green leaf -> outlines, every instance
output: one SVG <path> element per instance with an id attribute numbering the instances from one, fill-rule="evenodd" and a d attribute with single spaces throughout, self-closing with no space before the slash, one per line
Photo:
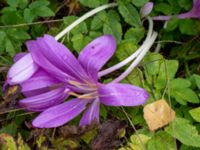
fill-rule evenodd
<path id="1" fill-rule="evenodd" d="M 176 73 L 178 69 L 178 61 L 176 60 L 165 60 L 165 62 L 164 60 L 160 66 L 160 69 L 158 75 L 157 81 L 156 83 L 156 87 L 157 89 L 161 89 L 165 87 L 167 80 L 167 79 L 172 80 L 175 76 Z"/>
<path id="2" fill-rule="evenodd" d="M 145 56 L 144 61 L 145 66 L 144 64 L 145 71 L 147 71 L 147 74 L 150 75 L 155 75 L 159 73 L 161 64 L 163 63 L 163 58 L 164 60 L 163 56 L 158 53 L 149 53 L 149 54 Z"/>
<path id="3" fill-rule="evenodd" d="M 12 123 L 5 125 L 0 129 L 0 133 L 7 133 L 14 136 L 16 134 L 17 130 L 17 125 L 15 123 Z"/>
<path id="4" fill-rule="evenodd" d="M 101 18 L 106 18 L 107 20 L 107 16 L 105 12 L 100 12 L 102 13 L 97 14 L 93 19 L 91 23 L 91 30 L 96 30 L 100 29 L 103 25 L 103 20 L 106 20 Z"/>
<path id="5" fill-rule="evenodd" d="M 193 76 L 195 79 L 196 84 L 199 89 L 200 89 L 200 75 L 194 74 Z"/>
<path id="6" fill-rule="evenodd" d="M 49 8 L 45 6 L 41 6 L 35 9 L 31 9 L 32 12 L 36 15 L 40 17 L 47 17 L 54 16 L 55 15 L 53 11 Z"/>
<path id="7" fill-rule="evenodd" d="M 18 3 L 17 0 L 7 0 L 7 2 L 10 6 L 15 7 L 17 7 Z"/>
<path id="8" fill-rule="evenodd" d="M 131 28 L 128 30 L 127 31 L 125 34 L 125 39 L 133 40 L 135 44 L 136 44 L 141 41 L 144 36 L 145 32 L 144 28 L 142 27 L 140 28 Z"/>
<path id="9" fill-rule="evenodd" d="M 191 125 L 189 121 L 185 119 L 181 118 L 177 118 L 168 126 L 170 127 L 166 127 L 165 130 L 168 133 L 172 136 L 179 140 L 182 143 L 188 146 L 200 147 L 200 135 L 198 133 L 197 128 L 196 130 L 195 126 Z"/>
<path id="10" fill-rule="evenodd" d="M 108 19 L 108 23 L 104 23 L 103 28 L 103 33 L 106 34 L 112 34 L 115 38 L 117 41 L 117 43 L 120 43 L 122 38 L 122 29 L 121 25 L 118 21 L 113 18 L 109 17 Z"/>
<path id="11" fill-rule="evenodd" d="M 168 31 L 172 31 L 176 29 L 178 27 L 179 21 L 175 16 L 174 18 L 170 19 L 167 23 L 167 25 L 165 29 Z"/>
<path id="12" fill-rule="evenodd" d="M 142 7 L 144 4 L 148 2 L 148 0 L 132 0 L 132 2 L 135 6 L 140 7 Z"/>
<path id="13" fill-rule="evenodd" d="M 156 11 L 161 12 L 166 15 L 167 15 L 171 14 L 172 10 L 172 6 L 166 3 L 157 3 L 154 8 L 155 8 Z"/>
<path id="14" fill-rule="evenodd" d="M 108 3 L 108 0 L 80 0 L 80 3 L 85 6 L 92 8 L 94 8 L 98 6 L 103 4 Z"/>
<path id="15" fill-rule="evenodd" d="M 189 111 L 190 114 L 193 118 L 195 120 L 198 122 L 200 122 L 200 107 L 196 107 L 198 108 L 195 108 Z"/>
<path id="16" fill-rule="evenodd" d="M 188 19 L 183 19 L 179 21 L 179 29 L 182 34 L 193 35 L 197 35 L 199 33 L 198 26 L 198 22 L 196 20 Z"/>
<path id="17" fill-rule="evenodd" d="M 30 36 L 26 31 L 19 29 L 14 28 L 12 29 L 7 30 L 7 34 L 9 35 L 13 35 L 11 37 L 17 40 L 25 40 L 30 39 Z"/>
<path id="18" fill-rule="evenodd" d="M 120 1 L 118 2 L 119 6 L 118 8 L 120 13 L 123 17 L 126 22 L 131 25 L 135 27 L 140 27 L 141 25 L 141 23 L 140 16 L 138 12 L 134 6 L 130 4 L 125 4 L 124 2 Z"/>
<path id="19" fill-rule="evenodd" d="M 195 103 L 199 103 L 199 101 L 198 97 L 195 92 L 191 89 L 189 88 L 186 88 L 182 89 L 175 89 L 171 91 L 172 96 L 175 98 L 177 97 L 179 100 L 181 99 L 188 102 Z"/>
<path id="20" fill-rule="evenodd" d="M 75 28 L 71 30 L 71 33 L 74 35 L 81 33 L 87 33 L 88 31 L 87 26 L 85 22 L 83 22 L 81 23 L 75 27 Z M 65 27 L 69 25 L 79 17 L 73 16 L 69 16 L 64 18 L 64 23 Z"/>
<path id="21" fill-rule="evenodd" d="M 32 13 L 31 9 L 27 8 L 24 10 L 24 18 L 27 23 L 31 23 L 34 19 L 36 17 L 34 13 Z"/>
<path id="22" fill-rule="evenodd" d="M 130 143 L 128 143 L 129 147 L 134 150 L 142 150 L 145 148 L 143 146 L 147 147 L 146 146 L 146 145 L 149 140 L 151 138 L 143 134 L 134 135 L 136 134 L 132 135 L 131 135 L 130 139 Z"/>
<path id="23" fill-rule="evenodd" d="M 17 24 L 24 23 L 24 20 L 20 13 L 17 11 L 10 11 L 3 13 L 3 14 L 1 18 L 2 23 L 5 25 L 12 25 Z"/>
<path id="24" fill-rule="evenodd" d="M 170 81 L 170 86 L 171 90 L 176 89 L 182 89 L 187 88 L 191 86 L 191 82 L 189 80 L 181 78 L 175 78 L 177 79 L 172 79 L 174 80 Z"/>
<path id="25" fill-rule="evenodd" d="M 5 44 L 5 48 L 7 53 L 8 52 L 10 56 L 14 56 L 16 54 L 15 49 L 10 39 L 7 38 Z"/>
<path id="26" fill-rule="evenodd" d="M 118 46 L 117 50 L 115 54 L 117 58 L 121 61 L 125 59 L 137 50 L 137 46 L 133 43 L 135 42 L 131 40 L 125 40 L 121 42 Z"/>
<path id="27" fill-rule="evenodd" d="M 176 148 L 176 142 L 172 136 L 171 136 L 167 133 L 163 131 L 158 131 L 158 132 L 154 134 L 152 138 L 148 141 L 147 145 L 147 149 L 150 150 L 157 150 L 155 149 L 162 150 L 175 150 Z"/>

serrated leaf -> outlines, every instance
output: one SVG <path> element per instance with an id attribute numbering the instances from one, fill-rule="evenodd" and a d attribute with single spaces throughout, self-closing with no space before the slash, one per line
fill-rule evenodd
<path id="1" fill-rule="evenodd" d="M 199 103 L 199 101 L 198 97 L 194 91 L 192 89 L 188 88 L 183 88 L 185 89 L 175 89 L 171 91 L 172 96 L 176 99 L 177 96 L 179 98 L 177 99 L 182 99 L 184 101 L 194 103 Z M 179 100 L 178 101 L 179 103 Z"/>
<path id="2" fill-rule="evenodd" d="M 125 39 L 133 40 L 135 44 L 136 44 L 141 41 L 144 36 L 145 32 L 144 28 L 142 27 L 140 28 L 131 28 L 128 30 L 127 31 L 125 34 Z"/>
<path id="3" fill-rule="evenodd" d="M 140 7 L 142 7 L 144 4 L 148 2 L 148 0 L 133 0 L 131 1 L 135 6 Z"/>
<path id="4" fill-rule="evenodd" d="M 120 1 L 119 2 L 119 6 L 118 8 L 120 13 L 123 17 L 126 22 L 131 25 L 135 27 L 140 27 L 141 25 L 140 15 L 139 14 L 136 8 L 130 4 L 125 4 L 124 2 Z"/>
<path id="5" fill-rule="evenodd" d="M 179 23 L 179 29 L 182 34 L 193 35 L 197 35 L 199 32 L 198 28 L 198 24 L 196 20 L 188 19 L 183 19 L 185 20 L 180 20 Z"/>
<path id="6" fill-rule="evenodd" d="M 117 41 L 117 43 L 120 43 L 122 38 L 122 28 L 120 23 L 113 18 L 108 18 L 108 22 L 106 23 L 104 23 L 103 28 L 103 33 L 106 34 L 112 34 L 115 38 Z"/>
<path id="7" fill-rule="evenodd" d="M 165 60 L 165 62 L 164 60 L 160 66 L 160 69 L 158 75 L 156 85 L 155 85 L 157 89 L 161 89 L 165 87 L 167 80 L 167 79 L 172 80 L 174 78 L 177 71 L 178 70 L 178 66 L 179 64 L 177 60 Z"/>
<path id="8" fill-rule="evenodd" d="M 80 3 L 85 6 L 92 8 L 94 8 L 98 6 L 103 4 L 108 3 L 108 0 L 80 0 Z"/>
<path id="9" fill-rule="evenodd" d="M 174 138 L 167 133 L 163 131 L 158 131 L 160 132 L 155 133 L 152 138 L 148 141 L 147 145 L 147 149 L 150 150 L 175 150 L 176 148 L 176 142 Z"/>
<path id="10" fill-rule="evenodd" d="M 174 80 L 170 81 L 170 86 L 171 90 L 176 89 L 182 89 L 190 87 L 191 83 L 189 80 L 181 78 L 175 78 L 177 79 L 172 79 Z"/>
<path id="11" fill-rule="evenodd" d="M 194 76 L 197 87 L 200 89 L 200 75 L 195 74 L 192 76 Z"/>
<path id="12" fill-rule="evenodd" d="M 115 54 L 117 58 L 121 61 L 125 59 L 137 50 L 137 46 L 133 43 L 135 42 L 131 40 L 125 40 L 121 42 L 118 46 L 117 50 Z"/>
<path id="13" fill-rule="evenodd" d="M 81 23 L 75 27 L 75 28 L 71 30 L 71 33 L 74 35 L 81 33 L 87 33 L 88 32 L 87 25 L 85 22 L 83 22 Z M 73 16 L 67 16 L 69 17 L 65 17 L 64 20 L 64 25 L 67 26 L 69 25 L 79 17 Z"/>
<path id="14" fill-rule="evenodd" d="M 172 10 L 172 6 L 166 3 L 157 3 L 154 8 L 155 8 L 156 11 L 164 13 L 166 15 L 167 15 L 171 14 Z"/>
<path id="15" fill-rule="evenodd" d="M 148 75 L 155 75 L 159 73 L 161 65 L 163 62 L 163 58 L 164 60 L 163 56 L 158 53 L 150 53 L 144 57 L 144 62 L 145 66 L 144 64 L 145 71 L 146 71 Z"/>
<path id="16" fill-rule="evenodd" d="M 196 127 L 191 124 L 190 123 L 188 120 L 181 118 L 176 118 L 170 125 L 170 126 L 165 128 L 165 131 L 168 133 L 172 136 L 179 140 L 180 142 L 188 146 L 200 147 L 200 135 L 199 135 L 197 130 Z"/>
<path id="17" fill-rule="evenodd" d="M 189 111 L 190 114 L 193 118 L 195 120 L 199 122 L 200 122 L 200 107 L 196 107 L 198 108 L 195 108 Z"/>

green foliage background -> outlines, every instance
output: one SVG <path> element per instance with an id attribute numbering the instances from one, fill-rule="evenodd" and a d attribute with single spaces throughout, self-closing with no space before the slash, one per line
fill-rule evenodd
<path id="1" fill-rule="evenodd" d="M 177 149 L 184 150 L 196 150 L 200 149 L 200 109 L 199 105 L 200 89 L 200 39 L 199 35 L 200 31 L 200 20 L 188 19 L 179 20 L 174 17 L 167 22 L 154 22 L 154 30 L 158 32 L 158 36 L 157 41 L 151 50 L 145 57 L 141 63 L 123 82 L 129 83 L 143 87 L 150 93 L 150 98 L 147 103 L 164 98 L 176 112 L 177 118 L 168 126 L 153 132 L 148 131 L 147 126 L 143 118 L 143 114 L 142 107 L 124 108 L 137 130 L 137 134 L 132 130 L 126 132 L 121 138 L 121 145 L 117 148 L 138 150 L 142 149 L 153 150 L 173 150 Z M 55 35 L 79 17 L 91 9 L 113 1 L 105 0 L 71 0 L 67 2 L 62 0 L 2 0 L 0 3 L 0 67 L 8 67 L 13 63 L 12 58 L 16 53 L 27 51 L 25 44 L 26 40 L 34 39 L 45 34 Z M 145 37 L 147 30 L 147 23 L 140 18 L 140 8 L 149 0 L 117 0 L 118 6 L 114 8 L 101 12 L 75 27 L 72 31 L 61 40 L 76 56 L 85 45 L 98 36 L 105 34 L 112 34 L 117 41 L 117 50 L 112 60 L 105 66 L 108 67 L 124 59 L 134 52 L 142 43 Z M 27 139 L 33 136 L 32 130 L 26 126 L 26 122 L 30 122 L 35 115 L 20 110 L 11 112 L 8 106 L 8 113 L 4 113 L 0 114 L 0 127 L 1 125 L 0 133 L 7 133 L 12 136 L 1 136 L 0 138 L 4 140 L 4 148 L 17 149 L 16 144 L 20 145 L 22 150 L 38 148 L 43 149 L 54 148 L 52 149 L 78 148 L 87 148 L 90 142 L 97 133 L 96 129 L 89 132 L 87 132 L 80 139 L 71 139 L 65 138 L 58 134 L 55 139 L 49 137 L 54 131 L 50 129 L 35 137 L 35 142 L 31 142 Z M 173 15 L 190 10 L 192 6 L 192 0 L 154 0 L 155 7 L 149 16 L 164 15 Z M 101 122 L 106 122 L 109 118 L 114 117 L 120 120 L 128 120 L 121 108 L 106 108 L 102 105 L 101 110 Z M 108 82 L 116 77 L 126 68 L 122 68 L 121 70 L 102 79 L 102 82 Z M 2 86 L 7 73 L 2 71 L 0 77 Z M 160 53 L 154 52 L 158 43 L 160 44 Z M 78 118 L 69 123 L 77 125 Z M 47 141 L 51 143 L 47 145 Z M 3 92 L 1 94 L 3 98 Z"/>

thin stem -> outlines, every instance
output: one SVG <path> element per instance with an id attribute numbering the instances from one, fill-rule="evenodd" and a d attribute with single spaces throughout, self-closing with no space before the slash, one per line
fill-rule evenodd
<path id="1" fill-rule="evenodd" d="M 57 19 L 55 20 L 49 20 L 36 22 L 30 23 L 18 24 L 14 25 L 10 25 L 0 26 L 0 28 L 13 28 L 27 26 L 41 24 L 51 23 L 56 22 L 60 22 L 64 20 L 65 19 Z"/>
<path id="2" fill-rule="evenodd" d="M 130 56 L 124 60 L 117 64 L 109 68 L 99 72 L 98 75 L 99 78 L 108 74 L 114 71 L 115 71 L 120 68 L 124 66 L 130 62 L 134 59 L 141 53 L 148 43 L 149 40 L 152 35 L 153 29 L 153 22 L 151 18 L 149 16 L 148 18 L 149 24 L 149 28 L 147 36 L 145 40 L 138 50 Z"/>
<path id="3" fill-rule="evenodd" d="M 94 9 L 90 11 L 84 15 L 68 26 L 62 31 L 54 37 L 56 38 L 54 39 L 58 40 L 62 37 L 68 32 L 76 26 L 88 18 L 103 10 L 105 10 L 105 9 L 117 6 L 117 3 L 111 3 L 109 4 L 103 5 Z"/>
<path id="4" fill-rule="evenodd" d="M 143 58 L 145 55 L 149 50 L 153 44 L 157 36 L 157 34 L 158 33 L 154 32 L 151 38 L 152 39 L 149 39 L 148 43 L 143 50 L 138 56 L 134 62 L 133 60 L 133 62 L 128 68 L 125 72 L 124 72 L 118 77 L 112 81 L 112 83 L 116 83 L 121 81 L 122 80 L 132 72 L 132 71 L 139 63 Z"/>

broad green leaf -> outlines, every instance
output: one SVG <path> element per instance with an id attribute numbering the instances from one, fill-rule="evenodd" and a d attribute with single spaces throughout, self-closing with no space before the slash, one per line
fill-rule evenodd
<path id="1" fill-rule="evenodd" d="M 133 40 L 134 42 L 134 43 L 138 44 L 137 43 L 141 41 L 144 36 L 145 32 L 144 28 L 142 27 L 140 28 L 131 28 L 128 30 L 127 31 L 125 34 L 125 39 Z"/>
<path id="2" fill-rule="evenodd" d="M 3 15 L 1 16 L 1 20 L 4 25 L 12 25 L 17 24 L 24 23 L 24 20 L 21 14 L 17 11 L 10 11 L 3 13 Z"/>
<path id="3" fill-rule="evenodd" d="M 144 4 L 148 2 L 148 0 L 132 0 L 132 2 L 135 6 L 140 7 L 142 7 Z"/>
<path id="4" fill-rule="evenodd" d="M 92 8 L 94 8 L 98 6 L 103 4 L 108 3 L 108 0 L 80 0 L 80 3 L 85 6 Z"/>
<path id="5" fill-rule="evenodd" d="M 167 25 L 165 29 L 168 31 L 172 31 L 178 27 L 179 20 L 175 17 L 171 19 L 167 22 Z"/>
<path id="6" fill-rule="evenodd" d="M 159 3 L 155 4 L 155 7 L 154 7 L 156 11 L 161 12 L 166 15 L 167 15 L 171 14 L 172 10 L 172 6 L 166 3 Z"/>
<path id="7" fill-rule="evenodd" d="M 175 150 L 176 148 L 176 142 L 174 138 L 167 133 L 163 131 L 159 131 L 155 133 L 152 138 L 148 141 L 147 145 L 147 149 L 150 150 Z"/>
<path id="8" fill-rule="evenodd" d="M 17 7 L 18 3 L 17 0 L 7 0 L 7 2 L 10 6 L 15 7 Z"/>
<path id="9" fill-rule="evenodd" d="M 12 123 L 5 125 L 0 129 L 0 133 L 7 133 L 14 136 L 16 134 L 17 130 L 17 125 L 15 123 Z"/>
<path id="10" fill-rule="evenodd" d="M 5 47 L 5 43 L 6 33 L 4 31 L 0 31 L 0 55 L 3 51 L 4 52 Z"/>
<path id="11" fill-rule="evenodd" d="M 14 46 L 11 41 L 11 40 L 7 38 L 5 44 L 5 48 L 7 53 L 8 52 L 10 56 L 14 56 L 16 54 Z"/>
<path id="12" fill-rule="evenodd" d="M 121 25 L 118 21 L 113 18 L 111 18 L 109 17 L 108 23 L 104 23 L 103 28 L 103 33 L 106 34 L 112 34 L 115 38 L 117 41 L 117 43 L 120 43 L 122 38 L 122 29 Z"/>
<path id="13" fill-rule="evenodd" d="M 196 127 L 191 124 L 190 123 L 188 120 L 181 118 L 176 118 L 170 125 L 170 126 L 165 128 L 165 131 L 170 134 L 170 135 L 174 137 L 182 143 L 188 146 L 200 147 L 200 136 L 196 128 Z"/>
<path id="14" fill-rule="evenodd" d="M 180 7 L 186 9 L 184 10 L 189 10 L 192 6 L 192 1 L 190 0 L 179 0 L 177 1 Z"/>
<path id="15" fill-rule="evenodd" d="M 176 73 L 178 69 L 178 61 L 176 60 L 165 60 L 165 62 L 164 60 L 160 66 L 160 69 L 158 75 L 157 81 L 156 83 L 156 87 L 157 89 L 161 89 L 165 87 L 166 85 L 166 83 L 168 79 L 171 80 L 174 78 Z"/>
<path id="16" fill-rule="evenodd" d="M 196 20 L 188 19 L 183 19 L 185 20 L 180 20 L 179 23 L 179 29 L 182 34 L 193 35 L 197 35 L 199 33 L 198 26 L 198 22 Z"/>
<path id="17" fill-rule="evenodd" d="M 182 144 L 180 148 L 180 150 L 199 150 L 199 148 L 195 147 L 187 146 Z"/>
<path id="18" fill-rule="evenodd" d="M 192 76 L 194 76 L 197 87 L 200 89 L 200 75 L 195 74 Z"/>
<path id="19" fill-rule="evenodd" d="M 198 108 L 195 108 L 189 111 L 190 114 L 193 118 L 195 120 L 199 122 L 200 122 L 200 107 L 196 107 Z"/>
<path id="20" fill-rule="evenodd" d="M 183 88 L 185 89 L 175 89 L 171 90 L 171 93 L 174 98 L 178 97 L 178 98 L 188 102 L 195 103 L 199 103 L 199 101 L 198 97 L 194 91 L 192 89 L 188 88 Z"/>
<path id="21" fill-rule="evenodd" d="M 118 45 L 117 50 L 115 54 L 117 58 L 121 61 L 125 59 L 129 56 L 134 53 L 137 48 L 137 47 L 134 43 L 134 41 L 130 40 L 125 40 L 123 41 Z"/>
<path id="22" fill-rule="evenodd" d="M 20 29 L 12 28 L 14 29 L 10 28 L 12 29 L 7 30 L 7 34 L 9 35 L 13 35 L 11 37 L 17 40 L 23 40 L 30 39 L 30 35 L 25 31 Z"/>
<path id="23" fill-rule="evenodd" d="M 36 17 L 34 13 L 32 13 L 31 9 L 27 8 L 24 10 L 24 18 L 27 23 L 31 23 L 35 18 Z"/>
<path id="24" fill-rule="evenodd" d="M 146 55 L 144 59 L 144 62 L 145 66 L 144 64 L 145 71 L 146 71 L 148 75 L 155 75 L 159 73 L 161 64 L 163 63 L 163 56 L 158 53 L 150 53 Z"/>
<path id="25" fill-rule="evenodd" d="M 118 8 L 120 13 L 123 17 L 126 22 L 131 25 L 135 27 L 140 27 L 141 25 L 141 23 L 140 16 L 137 10 L 133 5 L 124 3 L 125 2 L 119 1 L 119 6 Z"/>
<path id="26" fill-rule="evenodd" d="M 172 90 L 175 89 L 182 89 L 190 87 L 191 83 L 189 80 L 181 78 L 175 78 L 177 79 L 172 79 L 174 80 L 170 81 L 170 87 Z"/>
<path id="27" fill-rule="evenodd" d="M 75 27 L 75 28 L 70 31 L 73 35 L 81 33 L 87 33 L 88 32 L 87 25 L 85 22 L 83 22 L 81 23 Z M 64 18 L 64 23 L 65 27 L 69 25 L 74 21 L 79 18 L 75 16 L 69 16 Z"/>
<path id="28" fill-rule="evenodd" d="M 143 134 L 134 135 L 136 134 L 132 135 L 131 135 L 130 139 L 130 143 L 129 144 L 131 145 L 129 145 L 132 150 L 143 150 L 150 138 L 150 137 Z"/>

